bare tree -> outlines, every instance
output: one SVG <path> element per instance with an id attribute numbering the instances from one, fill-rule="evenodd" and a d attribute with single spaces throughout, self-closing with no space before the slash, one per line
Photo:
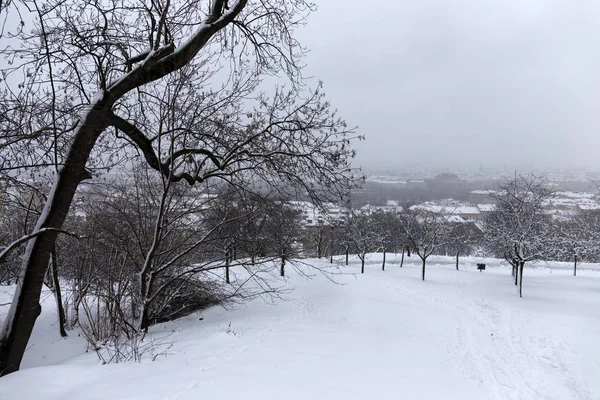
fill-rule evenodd
<path id="1" fill-rule="evenodd" d="M 456 270 L 459 270 L 459 257 L 461 254 L 465 255 L 469 255 L 474 245 L 478 242 L 480 242 L 481 232 L 479 228 L 474 223 L 464 222 L 456 222 L 454 223 L 450 223 L 450 228 L 448 234 L 448 238 L 446 248 L 447 251 L 456 257 L 455 263 L 456 267 Z"/>
<path id="2" fill-rule="evenodd" d="M 268 239 L 267 246 L 272 254 L 279 258 L 280 262 L 280 276 L 285 276 L 285 271 L 286 261 L 299 254 L 299 241 L 301 234 L 301 222 L 299 212 L 284 202 L 278 201 L 270 201 L 266 206 L 267 214 L 265 229 Z"/>
<path id="3" fill-rule="evenodd" d="M 354 153 L 349 145 L 353 134 L 330 108 L 319 88 L 305 95 L 301 91 L 300 58 L 305 51 L 294 37 L 294 29 L 314 7 L 303 0 L 289 3 L 280 0 L 250 1 L 146 1 L 137 6 L 125 1 L 111 2 L 86 0 L 77 3 L 58 1 L 43 4 L 34 2 L 31 9 L 36 21 L 32 31 L 16 27 L 15 38 L 21 40 L 19 46 L 8 46 L 0 51 L 15 62 L 6 73 L 21 77 L 17 88 L 10 87 L 2 105 L 1 170 L 19 173 L 35 167 L 58 166 L 55 179 L 24 255 L 21 274 L 12 305 L 0 333 L 0 372 L 7 374 L 18 369 L 36 319 L 40 312 L 39 296 L 58 230 L 62 228 L 79 183 L 92 177 L 90 169 L 118 164 L 121 159 L 136 152 L 142 155 L 149 166 L 172 182 L 184 181 L 191 184 L 217 178 L 232 181 L 241 174 L 267 184 L 276 183 L 280 188 L 306 190 L 316 199 L 326 191 L 337 194 L 347 191 L 352 185 L 349 162 Z M 255 94 L 256 106 L 248 111 L 247 101 L 256 90 L 264 73 L 290 76 L 293 88 L 288 91 L 278 90 L 270 97 Z M 231 72 L 226 84 L 216 90 L 209 83 L 216 73 L 214 60 L 228 60 Z M 174 113 L 178 122 L 165 126 L 160 122 L 165 111 Z M 180 81 L 174 74 L 182 70 L 189 77 Z M 158 105 L 176 103 L 178 107 L 162 107 Z"/>
<path id="4" fill-rule="evenodd" d="M 385 270 L 387 250 L 388 251 L 394 247 L 394 237 L 396 236 L 396 232 L 399 225 L 399 222 L 395 215 L 391 213 L 385 213 L 380 211 L 374 213 L 369 216 L 370 220 L 369 222 L 374 234 L 374 243 L 378 251 L 381 251 L 383 256 L 382 265 L 382 270 Z"/>
<path id="5" fill-rule="evenodd" d="M 361 273 L 364 273 L 366 257 L 367 253 L 375 250 L 377 245 L 377 234 L 372 223 L 370 216 L 362 214 L 353 213 L 349 216 L 346 227 L 348 231 L 348 238 L 361 262 Z"/>
<path id="6" fill-rule="evenodd" d="M 598 237 L 600 234 L 600 214 L 596 211 L 588 211 L 580 213 L 571 219 L 564 221 L 554 221 L 554 240 L 547 244 L 546 254 L 551 258 L 564 261 L 573 260 L 573 275 L 577 276 L 577 266 L 579 261 L 586 260 L 598 260 L 600 253 L 600 247 L 598 243 Z"/>
<path id="7" fill-rule="evenodd" d="M 526 262 L 543 259 L 546 254 L 547 247 L 545 243 L 553 239 L 551 217 L 545 213 L 543 208 L 545 203 L 553 194 L 552 190 L 543 178 L 536 176 L 516 176 L 512 179 L 506 180 L 498 185 L 498 190 L 490 194 L 496 202 L 495 210 L 487 216 L 485 223 L 485 236 L 488 246 L 498 255 L 506 259 L 513 267 L 515 278 L 515 284 L 519 282 L 519 294 L 522 298 L 523 270 Z"/>
<path id="8" fill-rule="evenodd" d="M 401 214 L 399 219 L 405 234 L 412 246 L 410 246 L 421 259 L 422 263 L 422 272 L 421 276 L 423 281 L 425 280 L 426 259 L 435 252 L 438 248 L 443 248 L 448 242 L 450 227 L 445 217 L 433 212 L 422 210 L 413 210 Z"/>

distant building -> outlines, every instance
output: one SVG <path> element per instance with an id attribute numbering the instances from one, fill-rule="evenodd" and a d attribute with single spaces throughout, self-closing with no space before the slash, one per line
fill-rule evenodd
<path id="1" fill-rule="evenodd" d="M 379 212 L 390 213 L 395 214 L 403 212 L 403 207 L 399 206 L 398 202 L 392 200 L 388 200 L 384 206 L 375 206 L 368 204 L 360 208 L 358 212 L 364 215 L 370 215 Z"/>
<path id="2" fill-rule="evenodd" d="M 484 190 L 474 190 L 469 192 L 468 201 L 472 204 L 495 204 L 495 200 L 491 196 L 492 193 L 496 193 L 494 191 Z"/>
<path id="3" fill-rule="evenodd" d="M 288 203 L 292 208 L 300 213 L 300 217 L 304 226 L 308 227 L 321 226 L 327 226 L 335 224 L 341 224 L 347 220 L 348 212 L 346 208 L 338 206 L 332 203 L 325 203 L 322 207 L 318 207 L 312 203 L 307 201 L 289 201 Z"/>
<path id="4" fill-rule="evenodd" d="M 410 207 L 411 210 L 418 210 L 427 211 L 444 216 L 456 222 L 460 222 L 460 220 L 469 221 L 478 221 L 482 220 L 482 215 L 479 208 L 468 203 L 454 200 L 452 199 L 445 199 L 440 201 L 433 201 L 420 204 Z"/>

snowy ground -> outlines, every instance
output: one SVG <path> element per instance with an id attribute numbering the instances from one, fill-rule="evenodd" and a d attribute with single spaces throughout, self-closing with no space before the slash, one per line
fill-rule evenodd
<path id="1" fill-rule="evenodd" d="M 461 260 L 461 271 L 454 270 L 451 258 L 437 258 L 428 266 L 426 283 L 421 281 L 418 260 L 412 256 L 401 270 L 398 265 L 399 258 L 389 257 L 386 272 L 380 271 L 380 255 L 372 255 L 364 275 L 352 275 L 360 270 L 355 259 L 350 267 L 341 267 L 337 285 L 320 276 L 310 280 L 290 272 L 289 285 L 294 288 L 288 300 L 272 305 L 257 300 L 235 310 L 213 309 L 153 328 L 152 337 L 168 346 L 168 355 L 137 364 L 100 365 L 94 353 L 85 353 L 84 341 L 74 332 L 65 340 L 58 338 L 51 300 L 46 302 L 21 371 L 0 379 L 0 399 L 169 399 L 336 399 L 480 399 L 537 400 L 600 399 L 600 268 L 583 264 L 574 278 L 568 264 L 539 265 L 525 270 L 523 299 L 519 299 L 510 277 L 510 270 L 495 260 L 485 260 L 491 266 L 484 272 L 476 272 L 475 265 L 480 259 Z M 8 299 L 7 293 L 0 293 L 0 305 Z"/>

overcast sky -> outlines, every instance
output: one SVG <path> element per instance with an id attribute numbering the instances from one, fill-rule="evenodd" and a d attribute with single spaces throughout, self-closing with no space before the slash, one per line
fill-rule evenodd
<path id="1" fill-rule="evenodd" d="M 323 80 L 328 96 L 350 125 L 357 125 L 368 139 L 358 145 L 358 163 L 364 166 L 414 164 L 444 166 L 514 165 L 525 161 L 540 167 L 555 166 L 600 168 L 600 0 L 414 0 L 396 1 L 320 0 L 318 11 L 311 16 L 307 27 L 299 33 L 303 43 L 311 49 L 307 62 L 307 73 Z"/>

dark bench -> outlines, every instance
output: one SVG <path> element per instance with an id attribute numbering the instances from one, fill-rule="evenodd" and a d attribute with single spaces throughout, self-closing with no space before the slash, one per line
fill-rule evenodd
<path id="1" fill-rule="evenodd" d="M 485 270 L 486 266 L 486 264 L 480 263 L 477 264 L 477 268 L 480 272 L 481 271 Z"/>

